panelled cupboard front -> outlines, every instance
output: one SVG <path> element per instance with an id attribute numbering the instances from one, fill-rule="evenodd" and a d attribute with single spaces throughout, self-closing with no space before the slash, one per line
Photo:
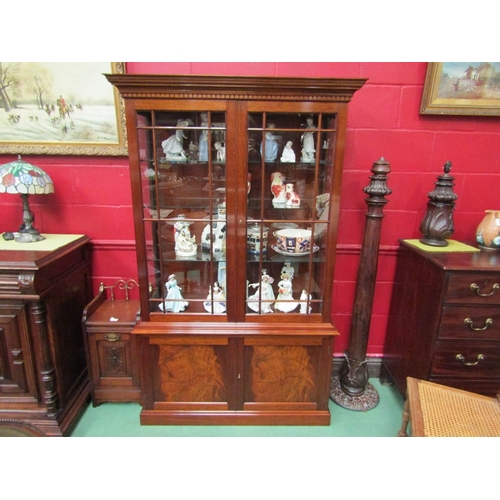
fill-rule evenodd
<path id="1" fill-rule="evenodd" d="M 125 99 L 141 299 L 141 320 L 132 332 L 139 338 L 143 410 L 140 417 L 143 424 L 229 424 L 329 425 L 328 401 L 333 339 L 338 333 L 330 318 L 335 253 L 348 101 L 365 80 L 159 75 L 106 75 Z"/>

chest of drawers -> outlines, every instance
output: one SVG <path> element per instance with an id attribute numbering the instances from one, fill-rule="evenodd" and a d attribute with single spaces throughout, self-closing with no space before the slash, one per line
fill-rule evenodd
<path id="1" fill-rule="evenodd" d="M 494 397 L 500 388 L 500 254 L 489 252 L 447 252 L 425 251 L 402 240 L 400 247 L 383 360 L 383 374 L 393 380 L 404 396 L 407 376 L 418 378 Z"/>

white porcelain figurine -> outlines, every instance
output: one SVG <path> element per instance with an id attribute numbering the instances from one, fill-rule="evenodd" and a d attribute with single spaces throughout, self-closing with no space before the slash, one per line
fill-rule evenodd
<path id="1" fill-rule="evenodd" d="M 168 278 L 168 280 L 165 285 L 167 292 L 166 300 L 159 305 L 160 309 L 165 312 L 181 312 L 185 310 L 189 303 L 186 300 L 185 302 L 181 292 L 181 288 L 178 286 L 175 274 L 171 274 Z"/>
<path id="2" fill-rule="evenodd" d="M 197 251 L 196 237 L 191 235 L 189 226 L 191 226 L 189 222 L 180 220 L 175 223 L 174 228 L 175 252 L 178 257 L 188 257 L 196 255 Z"/>
<path id="3" fill-rule="evenodd" d="M 315 152 L 314 135 L 311 131 L 307 131 L 302 134 L 301 138 L 302 144 L 302 153 L 301 162 L 314 162 L 315 158 L 314 154 Z M 315 127 L 312 118 L 307 118 L 306 123 L 306 129 L 314 129 Z"/>
<path id="4" fill-rule="evenodd" d="M 223 291 L 220 287 L 218 282 L 214 282 L 213 288 L 209 286 L 209 292 L 207 296 L 207 300 L 203 304 L 206 311 L 211 313 L 213 309 L 213 313 L 218 314 L 224 313 L 226 310 L 226 299 L 225 295 Z"/>
<path id="5" fill-rule="evenodd" d="M 301 314 L 305 314 L 310 313 L 312 309 L 311 306 L 307 307 L 307 300 L 312 298 L 310 294 L 308 295 L 306 291 L 307 290 L 303 290 L 300 296 L 300 300 L 303 302 L 300 302 L 300 312 Z"/>
<path id="6" fill-rule="evenodd" d="M 275 297 L 272 285 L 274 279 L 267 274 L 267 270 L 263 268 L 262 273 L 261 282 L 257 283 L 249 284 L 250 287 L 257 289 L 256 292 L 248 297 L 248 307 L 254 311 L 259 313 L 259 298 L 260 300 L 260 312 L 265 313 L 273 313 L 272 307 Z"/>
<path id="7" fill-rule="evenodd" d="M 166 156 L 167 160 L 174 161 L 185 161 L 187 158 L 183 146 L 183 140 L 188 138 L 185 135 L 183 130 L 177 129 L 175 134 L 171 136 L 167 139 L 162 142 L 162 148 Z M 186 121 L 179 121 L 177 125 L 179 127 L 186 127 L 190 124 Z"/>
<path id="8" fill-rule="evenodd" d="M 292 283 L 288 274 L 284 273 L 281 276 L 281 280 L 278 284 L 278 295 L 274 306 L 276 311 L 277 310 L 285 313 L 294 311 L 297 307 L 298 303 L 293 301 Z"/>
<path id="9" fill-rule="evenodd" d="M 288 141 L 285 146 L 283 150 L 281 158 L 281 162 L 285 163 L 286 162 L 295 162 L 296 160 L 296 156 L 292 146 L 294 146 L 293 145 L 292 141 Z"/>

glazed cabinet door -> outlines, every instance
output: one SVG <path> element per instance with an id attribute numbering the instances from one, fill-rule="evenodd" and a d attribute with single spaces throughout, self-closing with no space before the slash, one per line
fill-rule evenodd
<path id="1" fill-rule="evenodd" d="M 0 301 L 0 400 L 5 402 L 14 401 L 19 403 L 22 399 L 28 402 L 37 402 L 37 388 L 32 349 L 29 331 L 29 318 L 26 305 L 5 301 Z"/>
<path id="2" fill-rule="evenodd" d="M 282 321 L 271 316 L 286 314 L 299 322 L 328 321 L 331 296 L 331 265 L 334 259 L 336 226 L 331 220 L 332 213 L 336 214 L 337 206 L 331 202 L 340 190 L 340 176 L 335 170 L 337 131 L 339 116 L 335 107 L 326 110 L 310 105 L 306 107 L 299 104 L 285 106 L 272 103 L 249 103 L 246 135 L 248 139 L 248 152 L 246 180 L 248 184 L 248 198 L 245 205 L 247 227 L 246 280 L 246 321 Z"/>
<path id="3" fill-rule="evenodd" d="M 227 313 L 226 254 L 227 232 L 226 205 L 228 168 L 227 161 L 231 149 L 227 124 L 228 118 L 224 101 L 213 103 L 204 101 L 199 103 L 162 102 L 161 109 L 135 110 L 136 122 L 132 128 L 132 142 L 137 142 L 138 157 L 131 157 L 132 174 L 141 191 L 134 189 L 134 204 L 142 207 L 141 219 L 136 218 L 141 289 L 147 290 L 151 286 L 152 292 L 146 304 L 142 304 L 143 318 L 164 320 L 168 316 L 212 317 L 224 321 Z"/>

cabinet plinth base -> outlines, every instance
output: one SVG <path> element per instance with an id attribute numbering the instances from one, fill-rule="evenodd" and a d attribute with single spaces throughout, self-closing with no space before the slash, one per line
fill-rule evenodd
<path id="1" fill-rule="evenodd" d="M 198 411 L 187 412 L 179 411 L 153 411 L 143 410 L 140 415 L 140 421 L 141 425 L 270 425 L 289 426 L 299 425 L 330 426 L 330 413 L 328 410 L 324 411 L 308 411 L 288 413 L 282 412 L 264 412 L 236 411 L 232 412 L 224 411 L 219 412 L 213 411 L 208 412 Z"/>

